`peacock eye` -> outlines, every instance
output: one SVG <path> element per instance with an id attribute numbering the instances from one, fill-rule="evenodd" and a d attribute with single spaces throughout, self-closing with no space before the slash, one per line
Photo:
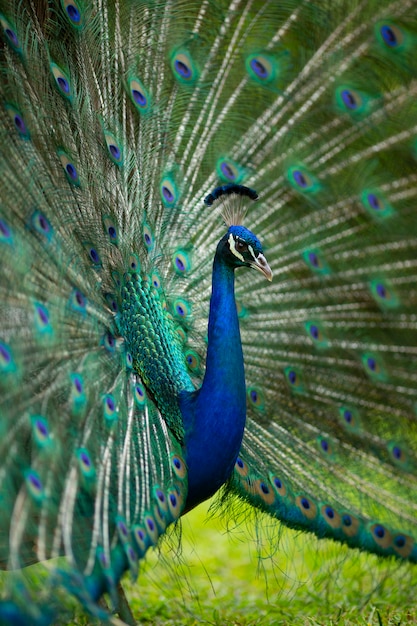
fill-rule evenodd
<path id="1" fill-rule="evenodd" d="M 240 240 L 237 240 L 235 245 L 238 252 L 242 252 L 247 251 L 247 244 Z"/>

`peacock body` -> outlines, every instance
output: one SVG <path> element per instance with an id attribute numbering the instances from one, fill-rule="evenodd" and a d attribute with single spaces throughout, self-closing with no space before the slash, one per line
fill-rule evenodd
<path id="1" fill-rule="evenodd" d="M 417 3 L 413 0 L 355 2 L 239 0 L 200 3 L 138 1 L 4 0 L 0 2 L 1 47 L 0 346 L 0 557 L 3 568 L 17 571 L 29 564 L 64 555 L 68 566 L 52 572 L 47 587 L 39 594 L 12 582 L 0 607 L 0 622 L 48 625 L 58 614 L 53 592 L 59 585 L 73 592 L 94 615 L 103 615 L 96 601 L 106 592 L 117 605 L 117 585 L 126 569 L 135 577 L 145 553 L 179 516 L 223 487 L 223 498 L 238 498 L 289 525 L 377 554 L 416 561 L 417 465 L 417 211 L 417 68 L 414 50 L 417 39 Z"/>

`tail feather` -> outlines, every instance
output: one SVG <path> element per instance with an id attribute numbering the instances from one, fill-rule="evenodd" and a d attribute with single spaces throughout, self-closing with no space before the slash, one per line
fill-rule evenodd
<path id="1" fill-rule="evenodd" d="M 274 268 L 275 286 L 252 283 L 250 304 L 241 311 L 248 389 L 249 421 L 242 450 L 230 487 L 246 500 L 298 528 L 313 530 L 320 536 L 330 536 L 370 551 L 415 559 L 415 445 L 416 439 L 415 304 L 415 261 L 417 240 L 414 235 L 415 160 L 413 144 L 416 130 L 414 109 L 415 73 L 408 45 L 414 37 L 414 21 L 408 3 L 377 9 L 369 4 L 351 7 L 335 29 L 330 28 L 283 91 L 275 97 L 232 155 L 236 162 L 251 162 L 250 186 L 263 188 L 261 207 L 254 215 L 255 227 L 267 244 L 268 259 Z M 243 284 L 237 294 L 239 302 L 245 300 Z M 294 21 L 301 18 L 301 9 L 291 14 Z"/>
<path id="2" fill-rule="evenodd" d="M 128 566 L 135 577 L 139 559 L 181 512 L 188 489 L 178 405 L 168 407 L 157 372 L 167 371 L 170 391 L 196 388 L 203 380 L 212 255 L 223 230 L 217 210 L 203 206 L 203 198 L 220 183 L 243 183 L 257 190 L 260 198 L 246 219 L 265 245 L 275 282 L 267 286 L 261 276 L 236 276 L 236 294 L 246 366 L 248 422 L 241 454 L 224 493 L 238 496 L 290 525 L 373 552 L 416 561 L 417 421 L 416 251 L 417 68 L 414 51 L 417 31 L 416 0 L 353 2 L 204 2 L 197 8 L 186 2 L 31 3 L 11 0 L 2 11 L 0 138 L 1 186 L 0 373 L 2 422 L 0 426 L 1 535 L 0 561 L 11 569 L 64 553 L 70 563 L 60 579 L 94 612 L 96 599 L 106 588 L 115 597 L 118 580 Z M 155 350 L 151 368 L 133 365 L 120 312 L 125 289 L 142 305 L 140 324 L 144 349 Z"/>

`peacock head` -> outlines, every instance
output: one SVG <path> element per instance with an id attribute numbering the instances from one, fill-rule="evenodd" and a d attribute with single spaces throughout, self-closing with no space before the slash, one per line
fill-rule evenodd
<path id="1" fill-rule="evenodd" d="M 270 281 L 272 280 L 272 272 L 263 253 L 262 245 L 256 236 L 242 225 L 247 209 L 247 200 L 257 200 L 258 194 L 254 189 L 241 185 L 229 183 L 216 188 L 204 198 L 205 204 L 210 207 L 216 206 L 220 211 L 225 222 L 229 227 L 228 231 L 218 244 L 217 253 L 221 255 L 226 263 L 234 268 L 243 266 L 250 267 L 259 271 Z"/>
<path id="2" fill-rule="evenodd" d="M 250 267 L 259 271 L 270 281 L 272 280 L 272 271 L 263 253 L 262 245 L 256 236 L 249 230 L 241 225 L 231 225 L 226 234 L 219 243 L 218 251 L 221 253 L 226 263 L 235 267 L 241 267 L 243 266 Z"/>

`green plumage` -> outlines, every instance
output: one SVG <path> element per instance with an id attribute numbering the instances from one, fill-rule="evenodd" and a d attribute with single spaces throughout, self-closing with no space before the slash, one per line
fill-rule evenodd
<path id="1" fill-rule="evenodd" d="M 137 281 L 137 274 L 133 274 L 125 280 L 120 292 L 120 320 L 118 324 L 121 334 L 124 338 L 127 358 L 131 360 L 131 368 L 140 375 L 144 384 L 150 391 L 158 408 L 164 416 L 168 426 L 175 434 L 178 440 L 182 443 L 183 439 L 182 419 L 178 404 L 172 400 L 184 390 L 193 391 L 194 387 L 186 370 L 186 363 L 179 336 L 175 332 L 171 317 L 163 308 L 155 277 L 148 277 L 142 282 Z"/>
<path id="2" fill-rule="evenodd" d="M 203 199 L 216 188 L 230 184 L 246 185 L 259 193 L 258 203 L 248 203 L 245 225 L 259 238 L 275 277 L 271 285 L 258 273 L 237 270 L 235 290 L 245 364 L 247 419 L 241 451 L 222 494 L 264 510 L 289 525 L 381 555 L 417 561 L 417 213 L 417 123 L 416 2 L 222 1 L 187 2 L 115 1 L 97 2 L 0 0 L 0 108 L 0 562 L 12 570 L 59 555 L 67 555 L 67 569 L 60 579 L 92 612 L 101 615 L 96 600 L 106 590 L 116 602 L 118 580 L 127 567 L 135 577 L 140 559 L 187 507 L 187 439 L 195 424 L 184 408 L 184 397 L 200 387 L 204 377 L 213 261 L 217 243 L 226 234 L 218 206 L 206 207 Z M 58 610 L 53 601 L 54 575 L 42 597 L 28 602 L 12 584 L 7 604 L 0 605 L 0 620 L 12 623 L 19 612 L 23 623 L 49 623 Z M 217 432 L 201 447 L 201 465 L 215 463 Z M 45 618 L 38 617 L 37 604 L 45 609 Z"/>

